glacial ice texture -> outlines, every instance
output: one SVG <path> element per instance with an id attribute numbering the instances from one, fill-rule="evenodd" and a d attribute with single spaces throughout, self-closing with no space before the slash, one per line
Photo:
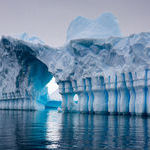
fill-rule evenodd
<path id="1" fill-rule="evenodd" d="M 47 66 L 41 61 L 37 58 L 38 52 L 33 50 L 32 48 L 29 43 L 28 43 L 8 37 L 3 37 L 0 42 L 0 108 L 3 109 L 37 109 L 42 108 L 43 110 L 43 106 L 46 102 L 47 92 L 47 90 L 45 86 L 49 81 L 52 77 L 52 75 L 48 70 Z"/>

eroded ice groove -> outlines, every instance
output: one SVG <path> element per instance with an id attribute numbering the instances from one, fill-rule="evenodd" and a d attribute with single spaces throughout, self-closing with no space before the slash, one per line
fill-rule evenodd
<path id="1" fill-rule="evenodd" d="M 117 113 L 117 100 L 118 96 L 117 89 L 117 76 L 115 75 L 113 76 L 109 76 L 106 80 L 106 89 L 108 93 L 108 112 L 113 114 Z"/>
<path id="2" fill-rule="evenodd" d="M 93 105 L 94 99 L 94 95 L 92 91 L 92 85 L 91 78 L 87 78 L 86 80 L 85 78 L 86 84 L 86 89 L 88 96 L 88 111 L 91 113 L 93 113 Z"/>
<path id="3" fill-rule="evenodd" d="M 147 70 L 139 72 L 132 72 L 120 73 L 122 74 L 117 73 L 112 76 L 110 75 L 106 77 L 103 75 L 95 77 L 82 79 L 78 80 L 68 81 L 59 82 L 60 92 L 63 96 L 67 96 L 63 98 L 63 105 L 62 107 L 63 111 L 67 110 L 69 112 L 77 112 L 98 113 L 102 114 L 105 113 L 109 113 L 114 114 L 112 113 L 125 114 L 138 114 L 136 115 L 149 114 L 150 112 L 150 106 L 149 108 L 150 102 L 150 70 L 145 69 Z M 79 101 L 75 108 L 74 106 L 75 104 L 73 100 L 73 95 L 75 95 L 76 93 L 79 97 Z M 63 84 L 64 84 L 63 88 L 61 88 L 62 83 Z"/>
<path id="4" fill-rule="evenodd" d="M 36 101 L 32 99 L 32 98 L 27 95 L 23 94 L 20 94 L 20 92 L 15 92 L 17 93 L 12 92 L 10 93 L 2 93 L 0 96 L 0 109 L 5 109 L 9 110 L 7 109 L 14 110 L 35 110 L 44 109 L 44 106 L 40 104 L 36 103 Z"/>
<path id="5" fill-rule="evenodd" d="M 126 73 L 126 80 L 127 78 L 126 83 L 127 87 L 129 91 L 130 96 L 129 107 L 129 111 L 131 114 L 135 114 L 135 107 L 136 93 L 134 87 L 133 82 L 135 78 L 135 73 L 128 72 L 130 73 Z"/>
<path id="6" fill-rule="evenodd" d="M 123 72 L 122 74 L 118 74 L 117 79 L 118 79 L 118 83 L 117 86 L 118 92 L 120 95 L 118 99 L 118 103 L 119 101 L 118 106 L 119 104 L 118 109 L 119 107 L 118 112 L 118 113 L 122 113 L 124 114 L 129 112 L 129 103 L 130 97 L 129 92 L 126 86 L 125 74 Z"/>
<path id="7" fill-rule="evenodd" d="M 136 77 L 134 81 L 134 85 L 136 94 L 135 107 L 135 113 L 138 114 L 143 114 L 147 113 L 146 110 L 146 102 L 147 96 L 146 98 L 147 93 L 145 92 L 147 92 L 146 87 L 146 71 L 142 71 L 144 72 L 140 72 L 136 73 Z"/>
<path id="8" fill-rule="evenodd" d="M 146 103 L 147 101 L 146 106 L 147 114 L 150 114 L 150 70 L 148 70 L 147 73 L 147 94 Z"/>

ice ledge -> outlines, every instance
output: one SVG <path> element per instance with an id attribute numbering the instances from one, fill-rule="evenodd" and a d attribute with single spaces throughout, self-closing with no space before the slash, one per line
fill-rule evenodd
<path id="1" fill-rule="evenodd" d="M 62 108 L 64 112 L 82 112 L 89 113 L 87 112 L 98 113 L 108 113 L 129 114 L 127 113 L 136 114 L 150 114 L 150 106 L 149 108 L 150 102 L 150 69 L 146 69 L 146 70 L 139 72 L 131 72 L 118 74 L 117 72 L 114 76 L 100 76 L 75 80 L 68 80 L 59 82 L 59 90 L 61 94 L 63 99 Z M 74 103 L 73 99 L 75 94 L 77 94 L 79 98 L 79 100 L 78 104 Z"/>

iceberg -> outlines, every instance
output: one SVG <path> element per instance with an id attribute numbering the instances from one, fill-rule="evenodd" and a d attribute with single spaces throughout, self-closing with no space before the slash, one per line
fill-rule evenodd
<path id="1" fill-rule="evenodd" d="M 70 24 L 67 31 L 67 41 L 69 41 L 75 39 L 93 38 L 100 38 L 117 37 L 121 37 L 121 33 L 118 22 L 117 18 L 111 13 L 107 12 L 108 13 L 104 13 L 99 17 L 93 20 L 85 18 L 80 16 L 74 19 Z"/>
<path id="2" fill-rule="evenodd" d="M 43 91 L 47 83 L 55 76 L 56 81 L 59 86 L 59 92 L 62 98 L 62 103 L 61 110 L 64 112 L 100 113 L 101 114 L 109 113 L 114 114 L 150 114 L 150 65 L 150 32 L 143 32 L 138 34 L 134 34 L 127 37 L 121 37 L 120 31 L 116 22 L 116 18 L 110 14 L 103 14 L 101 17 L 93 21 L 80 17 L 76 20 L 72 22 L 68 30 L 68 36 L 67 43 L 63 46 L 59 48 L 53 48 L 44 44 L 35 44 L 16 39 L 9 37 L 2 37 L 0 44 L 0 93 L 2 93 L 1 97 L 0 106 L 1 109 L 6 109 L 10 108 L 23 109 L 34 107 L 43 102 L 38 102 L 39 97 L 41 96 L 41 91 L 46 96 Z M 31 99 L 27 102 L 22 101 L 18 101 L 22 98 Z M 77 95 L 78 99 L 78 103 L 74 100 Z M 107 27 L 104 30 L 101 30 L 103 26 Z M 11 101 L 16 97 L 15 101 Z M 107 34 L 101 33 L 102 31 Z M 109 26 L 112 21 L 113 23 Z M 9 96 L 10 98 L 10 104 L 9 101 Z"/>

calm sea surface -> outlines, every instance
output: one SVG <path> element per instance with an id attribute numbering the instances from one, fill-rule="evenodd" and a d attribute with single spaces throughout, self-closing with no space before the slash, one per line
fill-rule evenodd
<path id="1" fill-rule="evenodd" d="M 150 149 L 150 118 L 146 117 L 114 116 L 90 115 L 86 114 L 66 114 L 58 113 L 54 110 L 45 111 L 0 111 L 0 150 L 44 150 L 48 149 L 69 150 L 98 150 L 102 149 L 113 150 L 135 150 Z"/>

